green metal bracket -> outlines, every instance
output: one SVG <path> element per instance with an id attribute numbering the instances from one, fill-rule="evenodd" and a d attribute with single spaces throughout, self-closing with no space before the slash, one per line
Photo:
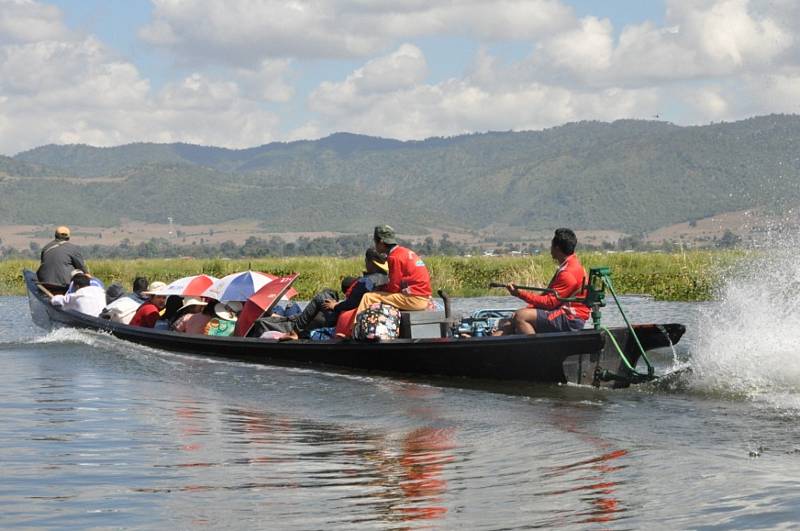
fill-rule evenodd
<path id="1" fill-rule="evenodd" d="M 606 279 L 610 277 L 610 268 L 606 267 L 590 268 L 586 291 L 585 304 L 591 308 L 592 312 L 593 327 L 598 331 L 602 325 L 601 321 L 602 315 L 600 309 L 605 306 L 605 299 Z"/>
<path id="2" fill-rule="evenodd" d="M 591 308 L 594 328 L 605 332 L 610 338 L 615 348 L 630 372 L 638 378 L 649 379 L 655 379 L 654 368 L 646 354 L 634 329 L 623 309 L 612 283 L 610 267 L 590 268 L 588 281 L 585 287 L 586 296 L 574 300 L 585 304 Z M 646 375 L 638 373 L 630 363 L 611 332 L 602 324 L 602 317 L 600 309 L 605 306 L 605 293 L 606 289 L 610 292 L 619 311 L 645 362 L 648 371 Z"/>

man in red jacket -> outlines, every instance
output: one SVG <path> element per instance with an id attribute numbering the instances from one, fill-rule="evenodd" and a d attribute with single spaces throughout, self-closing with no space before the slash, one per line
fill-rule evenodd
<path id="1" fill-rule="evenodd" d="M 577 244 L 577 238 L 574 232 L 567 228 L 558 228 L 555 232 L 551 245 L 550 255 L 560 265 L 547 287 L 556 293 L 535 293 L 518 289 L 512 282 L 506 286 L 510 293 L 528 303 L 528 307 L 516 311 L 511 321 L 501 328 L 498 335 L 514 333 L 531 335 L 536 333 L 577 331 L 582 329 L 585 322 L 590 317 L 590 307 L 581 303 L 560 302 L 557 298 L 583 297 L 586 274 L 584 269 L 574 252 Z"/>
<path id="2" fill-rule="evenodd" d="M 375 303 L 384 303 L 389 304 L 401 310 L 427 310 L 432 292 L 430 281 L 430 275 L 422 259 L 413 251 L 397 244 L 396 236 L 393 228 L 387 225 L 381 225 L 374 228 L 374 238 L 375 247 L 378 252 L 387 254 L 388 272 L 388 282 L 380 292 L 372 292 L 364 294 L 356 312 L 360 313 Z"/>

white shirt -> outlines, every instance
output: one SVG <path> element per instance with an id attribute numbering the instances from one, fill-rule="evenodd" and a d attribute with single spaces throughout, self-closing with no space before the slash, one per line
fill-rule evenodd
<path id="1" fill-rule="evenodd" d="M 134 299 L 129 296 L 124 296 L 115 300 L 106 306 L 103 313 L 107 313 L 111 321 L 125 324 L 129 324 L 142 302 Z"/>
<path id="2" fill-rule="evenodd" d="M 55 306 L 61 306 L 66 309 L 76 311 L 96 317 L 101 313 L 106 303 L 105 292 L 102 288 L 95 286 L 90 286 L 79 289 L 75 292 L 64 295 L 56 295 L 51 300 L 51 304 Z"/>

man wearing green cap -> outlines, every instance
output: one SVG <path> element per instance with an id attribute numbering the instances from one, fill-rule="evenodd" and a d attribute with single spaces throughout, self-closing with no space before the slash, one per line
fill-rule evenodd
<path id="1" fill-rule="evenodd" d="M 375 227 L 373 238 L 377 252 L 388 254 L 389 281 L 380 292 L 371 292 L 364 295 L 358 307 L 357 314 L 376 303 L 382 303 L 389 304 L 401 310 L 424 310 L 428 308 L 432 291 L 430 281 L 430 275 L 422 259 L 413 251 L 397 244 L 395 230 L 389 225 L 380 225 Z"/>

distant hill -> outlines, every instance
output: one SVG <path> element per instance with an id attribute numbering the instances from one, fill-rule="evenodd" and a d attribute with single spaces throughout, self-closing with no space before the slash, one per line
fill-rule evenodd
<path id="1" fill-rule="evenodd" d="M 45 177 L 50 176 L 63 175 L 64 172 L 35 163 L 29 163 L 9 157 L 0 155 L 0 180 L 4 177 Z"/>
<path id="2" fill-rule="evenodd" d="M 245 218 L 261 219 L 270 230 L 362 230 L 383 219 L 409 230 L 424 227 L 459 227 L 477 229 L 498 223 L 540 230 L 562 224 L 584 229 L 613 229 L 631 233 L 754 206 L 796 204 L 800 198 L 800 116 L 774 115 L 699 127 L 681 127 L 662 122 L 624 120 L 611 123 L 581 122 L 536 132 L 497 132 L 408 142 L 342 133 L 314 141 L 276 143 L 240 150 L 182 144 L 132 144 L 104 149 L 82 145 L 44 146 L 0 160 L 0 175 L 16 176 L 0 181 L 0 192 L 5 199 L 0 205 L 0 223 L 68 223 L 92 225 L 113 225 L 122 217 L 159 223 L 171 215 L 182 223 L 203 223 Z"/>

